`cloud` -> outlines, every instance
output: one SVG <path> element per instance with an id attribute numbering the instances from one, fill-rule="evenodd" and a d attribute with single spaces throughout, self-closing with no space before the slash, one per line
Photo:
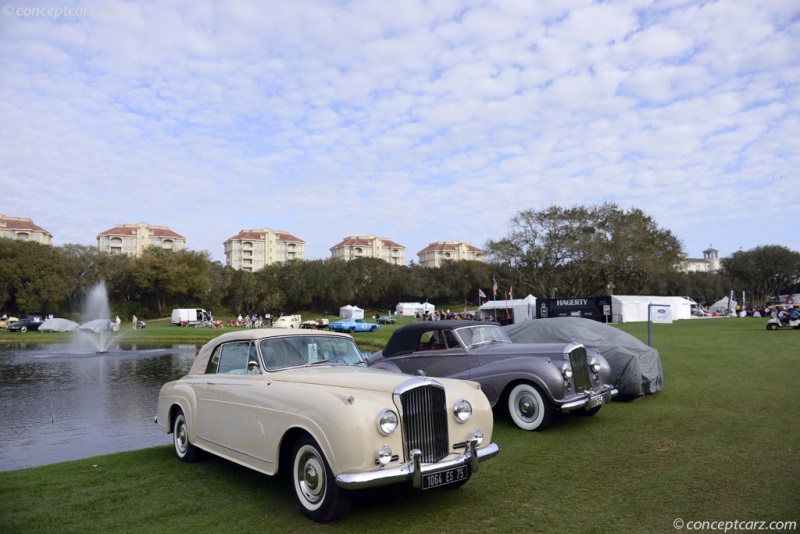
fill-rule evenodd
<path id="1" fill-rule="evenodd" d="M 167 226 L 186 237 L 190 248 L 223 260 L 223 241 L 242 229 L 267 227 L 288 231 L 306 241 L 306 258 L 329 258 L 329 248 L 347 235 L 379 234 L 406 246 L 407 261 L 430 242 L 457 239 L 479 245 L 504 236 L 511 216 L 520 210 L 608 201 L 644 210 L 680 238 L 693 258 L 711 243 L 725 255 L 742 248 L 776 243 L 800 250 L 800 242 L 787 226 L 767 229 L 753 221 L 782 217 L 795 193 L 793 170 L 800 164 L 797 43 L 800 9 L 786 2 L 767 2 L 756 6 L 727 2 L 557 2 L 405 2 L 401 4 L 307 0 L 285 3 L 196 3 L 174 0 L 154 3 L 108 2 L 109 16 L 35 17 L 17 13 L 0 17 L 0 134 L 0 185 L 4 191 L 0 214 L 28 217 L 54 234 L 54 243 L 94 244 L 97 233 L 119 223 L 145 222 Z M 62 5 L 42 0 L 40 7 Z"/>

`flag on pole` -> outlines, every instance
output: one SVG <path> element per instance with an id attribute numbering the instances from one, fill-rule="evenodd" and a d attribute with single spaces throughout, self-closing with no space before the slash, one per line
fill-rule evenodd
<path id="1" fill-rule="evenodd" d="M 479 288 L 479 298 L 487 298 L 486 294 Z"/>
<path id="2" fill-rule="evenodd" d="M 493 296 L 496 300 L 498 288 L 498 285 L 493 275 L 493 284 L 492 286 Z"/>

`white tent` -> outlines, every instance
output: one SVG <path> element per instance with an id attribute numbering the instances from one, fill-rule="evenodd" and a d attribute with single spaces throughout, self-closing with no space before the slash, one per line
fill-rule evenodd
<path id="1" fill-rule="evenodd" d="M 727 314 L 735 314 L 736 308 L 738 305 L 738 301 L 727 296 L 720 299 L 714 303 L 708 306 L 708 310 L 712 313 L 719 315 L 725 316 Z"/>
<path id="2" fill-rule="evenodd" d="M 347 305 L 340 308 L 340 312 L 339 317 L 349 319 L 364 319 L 364 310 L 356 306 Z"/>
<path id="3" fill-rule="evenodd" d="M 480 320 L 488 319 L 495 320 L 502 323 L 515 324 L 536 318 L 536 298 L 529 294 L 525 299 L 496 300 L 488 301 L 479 307 L 478 312 Z M 508 311 L 508 322 L 506 319 L 506 311 Z"/>
<path id="4" fill-rule="evenodd" d="M 427 302 L 423 303 L 417 302 L 406 302 L 396 304 L 396 312 L 398 315 L 409 316 L 414 316 L 418 312 L 427 312 L 432 313 L 436 310 L 433 304 Z"/>
<path id="5" fill-rule="evenodd" d="M 652 304 L 669 305 L 669 310 L 672 320 L 685 319 L 691 318 L 691 309 L 696 303 L 691 299 L 684 297 L 640 296 L 613 295 L 611 298 L 612 302 L 612 322 L 646 322 L 648 318 L 648 306 Z M 654 319 L 656 307 L 654 305 L 650 310 L 650 320 Z"/>

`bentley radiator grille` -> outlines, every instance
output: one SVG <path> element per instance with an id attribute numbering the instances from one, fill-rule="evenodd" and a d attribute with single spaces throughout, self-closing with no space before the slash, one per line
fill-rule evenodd
<path id="1" fill-rule="evenodd" d="M 573 372 L 573 381 L 576 393 L 577 392 L 587 391 L 591 389 L 591 382 L 587 362 L 587 355 L 585 347 L 581 346 L 572 349 L 569 354 L 569 359 Z"/>
<path id="2" fill-rule="evenodd" d="M 425 385 L 408 390 L 401 395 L 403 429 L 407 455 L 414 449 L 419 449 L 422 453 L 421 459 L 423 463 L 434 463 L 439 461 L 448 454 L 448 432 L 447 411 L 445 393 L 441 387 L 434 385 Z"/>

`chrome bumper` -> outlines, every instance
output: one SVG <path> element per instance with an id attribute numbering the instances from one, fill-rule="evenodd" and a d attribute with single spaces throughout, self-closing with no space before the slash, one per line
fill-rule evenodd
<path id="1" fill-rule="evenodd" d="M 416 449 L 411 452 L 411 461 L 398 467 L 363 473 L 344 473 L 337 476 L 336 481 L 338 486 L 348 489 L 361 489 L 398 483 L 402 482 L 411 481 L 414 488 L 420 488 L 422 483 L 422 475 L 433 473 L 443 470 L 464 465 L 470 465 L 471 473 L 478 472 L 479 462 L 494 457 L 499 451 L 499 445 L 492 443 L 478 450 L 476 440 L 467 440 L 467 451 L 452 460 L 422 465 L 421 460 L 421 452 Z"/>
<path id="2" fill-rule="evenodd" d="M 582 398 L 560 405 L 559 408 L 562 411 L 573 411 L 579 409 L 590 409 L 596 406 L 590 404 L 592 400 L 598 397 L 602 399 L 602 403 L 595 405 L 597 406 L 608 403 L 612 398 L 618 394 L 618 390 L 615 388 L 608 388 L 604 390 L 596 393 L 592 391 L 585 393 Z"/>

